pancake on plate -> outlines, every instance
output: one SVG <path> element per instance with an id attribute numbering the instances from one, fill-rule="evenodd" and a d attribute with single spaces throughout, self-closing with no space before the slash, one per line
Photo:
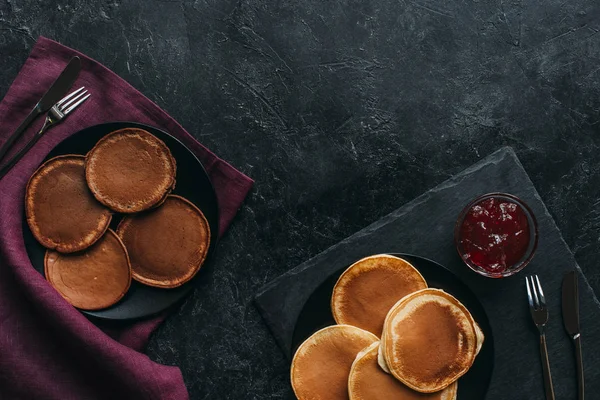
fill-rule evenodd
<path id="1" fill-rule="evenodd" d="M 382 370 L 379 366 L 377 360 L 378 356 L 379 342 L 375 342 L 359 353 L 353 363 L 349 376 L 348 382 L 349 400 L 381 400 L 385 399 L 402 400 L 455 400 L 457 393 L 457 383 L 455 382 L 439 392 L 424 394 L 413 390 Z"/>
<path id="2" fill-rule="evenodd" d="M 100 238 L 108 228 L 112 217 L 112 212 L 97 201 L 87 187 L 84 168 L 85 160 L 84 156 L 66 155 L 53 158 L 44 163 L 31 177 L 27 186 L 25 200 L 26 219 L 34 236 L 44 247 L 64 253 L 80 251 L 90 246 Z"/>
<path id="3" fill-rule="evenodd" d="M 343 400 L 348 399 L 348 378 L 352 364 L 358 353 L 368 346 L 378 341 L 377 337 L 371 333 L 356 327 L 347 325 L 333 325 L 320 330 L 315 333 L 300 345 L 294 356 L 291 366 L 291 383 L 296 397 L 300 400 Z"/>
<path id="4" fill-rule="evenodd" d="M 333 317 L 338 324 L 349 324 L 369 331 L 378 336 L 381 335 L 384 321 L 389 310 L 395 303 L 406 295 L 422 289 L 427 288 L 427 283 L 420 273 L 407 261 L 397 257 L 385 254 L 381 254 L 364 258 L 351 265 L 339 278 L 333 290 L 331 305 Z"/>
<path id="5" fill-rule="evenodd" d="M 211 236 L 209 224 L 202 212 L 194 204 L 179 196 L 169 195 L 161 206 L 148 212 L 125 217 L 118 226 L 117 233 L 124 243 L 128 251 L 132 267 L 133 278 L 138 281 L 147 285 L 162 288 L 173 288 L 181 285 L 193 278 L 205 260 L 209 248 Z"/>
<path id="6" fill-rule="evenodd" d="M 112 230 L 108 230 L 104 236 L 91 247 L 81 252 L 73 254 L 63 254 L 49 250 L 46 253 L 44 262 L 46 278 L 55 289 L 73 306 L 84 310 L 96 310 L 106 308 L 118 302 L 128 290 L 131 282 L 131 270 L 127 252 L 122 242 Z"/>
<path id="7" fill-rule="evenodd" d="M 135 213 L 151 208 L 160 204 L 175 186 L 176 164 L 167 146 L 160 140 L 145 130 L 137 128 L 125 128 L 113 132 L 102 138 L 86 156 L 86 179 L 90 189 L 98 201 L 115 211 L 122 213 Z"/>
<path id="8" fill-rule="evenodd" d="M 478 355 L 482 347 L 485 340 L 485 336 L 479 325 L 473 320 L 473 325 L 474 325 L 477 338 L 477 342 L 476 355 Z M 385 371 L 386 373 L 391 374 L 385 360 L 382 349 L 382 346 L 379 346 L 378 353 L 377 361 L 381 369 Z M 381 342 L 385 341 L 385 334 L 382 334 Z M 468 314 L 472 317 L 470 313 Z"/>
<path id="9" fill-rule="evenodd" d="M 440 391 L 454 382 L 468 371 L 475 359 L 479 340 L 474 321 L 468 310 L 454 297 L 440 289 L 424 289 L 417 292 L 407 295 L 392 307 L 385 321 L 382 342 L 382 352 L 387 366 L 393 376 L 409 387 L 419 392 L 428 393 Z"/>

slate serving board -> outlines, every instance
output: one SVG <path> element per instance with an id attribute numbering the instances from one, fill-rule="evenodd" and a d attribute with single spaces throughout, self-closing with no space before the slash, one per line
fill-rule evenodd
<path id="1" fill-rule="evenodd" d="M 285 354 L 291 358 L 292 338 L 298 316 L 310 294 L 331 275 L 364 256 L 379 253 L 409 253 L 429 258 L 445 266 L 465 282 L 478 297 L 487 312 L 494 335 L 495 361 L 494 371 L 486 399 L 534 400 L 544 398 L 542 374 L 539 351 L 539 337 L 528 310 L 524 280 L 525 274 L 538 274 L 546 294 L 550 315 L 547 331 L 548 349 L 555 389 L 556 399 L 576 399 L 575 364 L 571 341 L 563 329 L 561 311 L 561 283 L 564 273 L 575 268 L 579 273 L 581 327 L 587 398 L 600 400 L 600 305 L 532 183 L 512 149 L 503 148 L 489 156 L 383 218 L 286 273 L 262 288 L 255 300 L 261 314 Z M 472 199 L 480 194 L 499 191 L 512 193 L 524 200 L 532 209 L 538 220 L 539 240 L 537 252 L 530 265 L 513 277 L 497 280 L 481 277 L 467 268 L 458 256 L 453 243 L 453 230 L 456 219 L 462 208 Z"/>

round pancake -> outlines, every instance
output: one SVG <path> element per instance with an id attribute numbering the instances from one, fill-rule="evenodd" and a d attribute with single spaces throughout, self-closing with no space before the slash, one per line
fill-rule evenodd
<path id="1" fill-rule="evenodd" d="M 485 340 L 485 336 L 482 330 L 478 324 L 473 319 L 473 323 L 475 330 L 477 338 L 477 342 L 476 355 L 478 355 L 482 347 Z M 378 349 L 377 361 L 381 369 L 387 373 L 387 374 L 391 374 L 384 357 L 383 352 L 381 344 Z M 385 332 L 383 332 L 380 343 L 385 340 Z"/>
<path id="2" fill-rule="evenodd" d="M 467 372 L 473 363 L 477 351 L 478 339 L 473 319 L 467 309 L 455 298 L 442 290 L 434 289 L 424 289 L 406 296 L 393 306 L 386 318 L 382 343 L 385 361 L 392 375 L 409 387 L 420 392 L 429 393 L 443 389 Z"/>
<path id="3" fill-rule="evenodd" d="M 455 382 L 439 392 L 425 394 L 412 390 L 393 377 L 382 370 L 379 366 L 377 361 L 379 345 L 379 342 L 375 342 L 358 354 L 353 364 L 349 375 L 348 384 L 349 396 L 350 400 L 379 400 L 383 399 L 406 400 L 455 400 L 457 392 L 457 383 Z"/>
<path id="4" fill-rule="evenodd" d="M 176 164 L 167 146 L 160 140 L 145 130 L 136 128 L 125 128 L 111 133 L 102 138 L 86 156 L 86 179 L 90 189 L 98 201 L 115 211 L 122 213 L 134 213 L 154 207 L 161 203 L 175 186 Z"/>
<path id="5" fill-rule="evenodd" d="M 403 259 L 390 255 L 382 254 L 364 258 L 351 265 L 339 278 L 333 290 L 331 301 L 331 306 L 333 317 L 338 324 L 349 324 L 369 331 L 378 336 L 381 335 L 385 318 L 391 307 L 400 299 L 406 295 L 421 289 L 427 288 L 427 283 L 420 273 L 409 263 Z"/>
<path id="6" fill-rule="evenodd" d="M 165 288 L 171 288 L 179 286 L 190 280 L 198 272 L 206 257 L 210 242 L 210 227 L 202 212 L 193 204 L 180 196 L 169 195 L 161 206 L 148 212 L 125 217 L 118 226 L 117 233 L 123 241 L 131 259 L 133 279 L 150 286 Z"/>
<path id="7" fill-rule="evenodd" d="M 91 247 L 81 252 L 73 254 L 62 254 L 48 249 L 45 256 L 45 272 L 46 278 L 55 289 L 71 304 L 75 307 L 86 310 L 96 310 L 108 307 L 118 302 L 128 290 L 131 282 L 131 270 L 127 252 L 122 242 L 112 230 L 108 230 L 104 236 Z"/>
<path id="8" fill-rule="evenodd" d="M 44 163 L 31 177 L 26 188 L 25 205 L 27 222 L 34 236 L 44 247 L 64 253 L 80 251 L 90 246 L 100 238 L 108 228 L 112 217 L 112 212 L 95 200 L 86 183 L 84 166 L 85 160 L 84 156 L 66 155 L 53 158 Z"/>
<path id="9" fill-rule="evenodd" d="M 296 397 L 300 400 L 348 400 L 348 378 L 352 364 L 359 352 L 368 346 L 378 341 L 377 337 L 371 333 L 356 327 L 345 325 L 333 325 L 320 330 L 315 333 L 300 345 L 294 356 L 291 366 L 291 383 Z"/>

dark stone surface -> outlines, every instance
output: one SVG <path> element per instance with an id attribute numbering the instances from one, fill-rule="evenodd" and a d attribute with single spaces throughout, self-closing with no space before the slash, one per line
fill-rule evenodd
<path id="1" fill-rule="evenodd" d="M 254 399 L 290 397 L 287 363 L 251 301 L 256 291 L 267 282 L 383 216 L 505 144 L 513 146 L 595 290 L 600 292 L 600 270 L 596 263 L 600 247 L 600 138 L 598 128 L 600 105 L 600 3 L 590 0 L 528 2 L 515 0 L 445 1 L 437 0 L 291 0 L 275 1 L 235 0 L 163 1 L 150 0 L 68 1 L 0 0 L 0 96 L 4 95 L 39 34 L 76 48 L 108 66 L 169 112 L 200 141 L 257 181 L 256 186 L 220 247 L 213 272 L 204 285 L 155 333 L 148 350 L 150 357 L 164 363 L 181 365 L 192 398 Z"/>
<path id="2" fill-rule="evenodd" d="M 524 273 L 503 279 L 489 279 L 473 273 L 463 263 L 456 251 L 453 240 L 454 222 L 465 204 L 480 194 L 497 190 L 515 194 L 529 205 L 537 217 L 539 237 L 538 247 L 535 257 L 526 268 L 527 274 L 537 274 L 541 280 L 551 316 L 546 329 L 549 357 L 553 374 L 555 394 L 558 399 L 566 399 L 576 392 L 575 368 L 571 340 L 565 332 L 561 319 L 561 287 L 563 275 L 568 271 L 579 268 L 529 178 L 510 149 L 502 149 L 428 192 L 268 284 L 264 291 L 257 297 L 257 303 L 282 348 L 289 351 L 297 319 L 310 295 L 330 276 L 359 259 L 372 254 L 401 252 L 422 255 L 440 263 L 450 270 L 471 288 L 486 310 L 494 337 L 495 361 L 493 374 L 486 399 L 540 399 L 544 397 L 543 381 L 538 344 L 538 333 L 531 320 L 525 293 Z M 597 367 L 600 350 L 600 305 L 589 285 L 581 278 L 580 287 L 580 308 L 584 355 L 584 363 L 588 393 L 598 393 L 600 389 L 600 371 Z M 329 308 L 329 297 L 321 304 L 324 309 Z M 459 380 L 459 398 L 462 385 Z"/>

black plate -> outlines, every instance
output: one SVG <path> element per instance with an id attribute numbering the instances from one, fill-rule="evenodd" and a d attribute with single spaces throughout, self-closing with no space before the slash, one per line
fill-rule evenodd
<path id="1" fill-rule="evenodd" d="M 85 315 L 112 320 L 119 320 L 139 318 L 155 314 L 166 309 L 180 300 L 190 292 L 194 285 L 202 276 L 202 269 L 206 268 L 206 263 L 214 252 L 217 241 L 219 216 L 216 194 L 208 175 L 203 166 L 193 153 L 178 140 L 165 132 L 153 127 L 131 122 L 114 122 L 90 127 L 77 132 L 57 145 L 48 155 L 44 161 L 59 155 L 70 154 L 76 154 L 85 155 L 105 135 L 115 130 L 130 127 L 146 129 L 160 139 L 167 145 L 176 161 L 177 167 L 176 186 L 172 193 L 179 195 L 187 199 L 197 206 L 204 214 L 209 224 L 211 232 L 211 241 L 205 264 L 193 279 L 177 288 L 169 289 L 163 289 L 151 287 L 133 281 L 129 290 L 120 302 L 106 309 L 95 311 L 82 311 Z M 35 240 L 24 217 L 23 232 L 26 249 L 34 268 L 44 276 L 44 257 L 46 249 Z M 120 214 L 115 214 L 111 223 L 111 228 L 115 229 L 121 218 Z"/>
<path id="2" fill-rule="evenodd" d="M 494 355 L 493 337 L 488 318 L 483 307 L 471 290 L 451 272 L 436 262 L 417 256 L 402 254 L 391 254 L 408 260 L 422 274 L 430 287 L 442 289 L 451 294 L 464 304 L 469 310 L 485 334 L 485 340 L 482 348 L 470 370 L 458 380 L 458 399 L 484 399 L 492 376 Z M 343 268 L 331 276 L 312 293 L 299 315 L 294 332 L 292 344 L 293 354 L 301 343 L 316 331 L 326 326 L 335 324 L 330 307 L 330 302 L 333 288 L 339 277 L 346 268 Z"/>

